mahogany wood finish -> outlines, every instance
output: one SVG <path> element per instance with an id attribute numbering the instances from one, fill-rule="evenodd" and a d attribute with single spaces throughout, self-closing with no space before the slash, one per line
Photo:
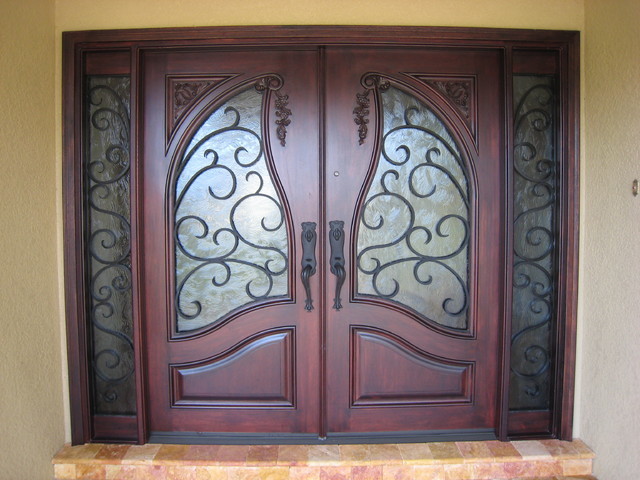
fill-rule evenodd
<path id="1" fill-rule="evenodd" d="M 150 431 L 297 433 L 308 442 L 320 436 L 396 431 L 410 439 L 412 430 L 493 432 L 500 438 L 544 434 L 570 440 L 572 427 L 577 286 L 579 47 L 578 32 L 412 27 L 224 27 L 204 28 L 76 32 L 64 33 L 64 166 L 65 277 L 73 442 L 147 440 Z M 293 113 L 284 148 L 279 143 L 275 123 L 268 126 L 273 161 L 290 207 L 291 300 L 248 310 L 220 327 L 187 340 L 170 339 L 167 287 L 173 252 L 168 245 L 165 200 L 169 162 L 204 111 L 247 79 L 270 72 L 282 75 Z M 372 106 L 369 136 L 361 146 L 352 112 L 363 72 L 391 70 L 398 78 L 403 73 L 420 74 L 402 81 L 438 109 L 476 167 L 478 195 L 474 200 L 476 231 L 470 254 L 473 303 L 471 336 L 463 339 L 423 325 L 402 309 L 382 301 L 375 302 L 355 296 L 353 243 L 359 195 L 375 150 L 375 110 Z M 82 89 L 84 75 L 93 74 L 132 74 L 132 257 L 138 414 L 109 425 L 91 413 L 83 242 Z M 507 405 L 511 295 L 511 258 L 508 160 L 511 156 L 511 77 L 513 73 L 557 74 L 561 85 L 559 260 L 554 398 L 552 411 L 511 415 Z M 345 221 L 346 282 L 342 290 L 342 311 L 331 309 L 336 279 L 327 269 L 329 220 Z M 318 223 L 317 272 L 310 280 L 314 311 L 306 311 L 300 274 L 299 225 L 311 221 Z M 469 77 L 477 92 L 470 111 L 455 105 L 433 84 L 419 82 L 422 73 L 434 79 Z M 201 90 L 176 111 L 168 112 L 165 74 L 204 82 Z M 247 392 L 241 379 L 247 363 L 263 365 L 269 373 L 254 372 L 246 378 L 255 388 Z M 231 385 L 226 391 L 215 390 L 222 383 Z"/>

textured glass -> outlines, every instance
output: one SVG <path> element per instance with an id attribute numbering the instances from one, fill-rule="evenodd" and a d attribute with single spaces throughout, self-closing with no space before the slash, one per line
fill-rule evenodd
<path id="1" fill-rule="evenodd" d="M 85 129 L 87 136 L 85 155 L 86 167 L 85 185 L 87 228 L 87 252 L 90 304 L 93 404 L 94 414 L 135 414 L 135 393 L 132 333 L 132 306 L 130 240 L 130 162 L 129 158 L 130 106 L 130 78 L 121 76 L 93 76 L 88 78 L 88 92 L 85 98 Z"/>
<path id="2" fill-rule="evenodd" d="M 177 332 L 185 332 L 213 324 L 237 309 L 254 302 L 288 295 L 288 238 L 283 208 L 267 165 L 261 135 L 262 95 L 252 87 L 235 96 L 211 114 L 192 138 L 179 167 L 175 190 L 175 256 Z"/>
<path id="3" fill-rule="evenodd" d="M 377 162 L 377 168 L 361 211 L 357 239 L 357 293 L 391 300 L 409 307 L 428 320 L 453 329 L 468 329 L 468 296 L 469 190 L 466 170 L 459 149 L 443 123 L 431 110 L 416 98 L 394 87 L 390 87 L 380 93 L 382 100 L 383 130 L 381 154 Z"/>
<path id="4" fill-rule="evenodd" d="M 554 257 L 557 233 L 555 225 L 557 206 L 557 164 L 555 146 L 555 111 L 554 78 L 546 76 L 515 76 L 514 81 L 514 195 L 513 202 L 514 214 L 513 299 L 511 355 L 510 409 L 549 409 L 552 356 L 551 351 L 551 337 L 554 307 L 555 283 Z"/>

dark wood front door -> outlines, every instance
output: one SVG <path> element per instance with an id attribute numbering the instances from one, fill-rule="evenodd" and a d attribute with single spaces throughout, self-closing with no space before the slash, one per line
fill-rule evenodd
<path id="1" fill-rule="evenodd" d="M 241 432 L 325 436 L 371 432 L 495 431 L 499 389 L 504 250 L 502 59 L 498 51 L 451 49 L 345 48 L 287 50 L 235 49 L 144 52 L 141 90 L 143 150 L 140 184 L 143 318 L 150 431 L 155 432 Z"/>

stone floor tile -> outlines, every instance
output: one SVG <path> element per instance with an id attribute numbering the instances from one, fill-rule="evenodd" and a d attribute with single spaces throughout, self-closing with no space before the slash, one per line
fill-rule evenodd
<path id="1" fill-rule="evenodd" d="M 370 449 L 371 445 L 352 444 L 339 445 L 340 455 L 341 461 L 345 462 L 349 462 L 353 465 L 359 465 L 366 464 L 370 458 Z"/>
<path id="2" fill-rule="evenodd" d="M 196 480 L 196 466 L 174 465 L 170 465 L 166 467 L 166 480 Z"/>
<path id="3" fill-rule="evenodd" d="M 112 444 L 104 444 L 98 451 L 93 458 L 93 463 L 114 464 L 119 464 L 124 457 L 131 446 L 130 445 Z"/>
<path id="4" fill-rule="evenodd" d="M 228 472 L 228 480 L 289 480 L 289 467 L 267 466 L 260 467 L 256 466 L 250 467 L 229 467 Z"/>
<path id="5" fill-rule="evenodd" d="M 249 448 L 246 459 L 246 464 L 249 466 L 253 465 L 266 466 L 273 466 L 277 464 L 278 456 L 278 445 L 254 445 Z"/>
<path id="6" fill-rule="evenodd" d="M 309 447 L 308 459 L 309 465 L 340 466 L 340 451 L 338 445 L 313 445 Z"/>
<path id="7" fill-rule="evenodd" d="M 371 465 L 369 466 L 355 466 L 351 467 L 351 480 L 383 480 L 383 466 L 377 466 Z"/>
<path id="8" fill-rule="evenodd" d="M 122 459 L 122 464 L 151 464 L 161 447 L 159 444 L 146 444 L 144 445 L 132 445 L 128 450 Z"/>
<path id="9" fill-rule="evenodd" d="M 463 464 L 450 464 L 444 465 L 444 472 L 445 480 L 474 480 L 474 475 L 473 466 L 469 464 Z"/>
<path id="10" fill-rule="evenodd" d="M 64 463 L 68 460 L 91 460 L 104 445 L 105 444 L 94 443 L 96 444 L 89 444 L 74 446 L 66 445 L 58 452 L 54 458 L 54 462 Z"/>
<path id="11" fill-rule="evenodd" d="M 167 466 L 161 465 L 136 465 L 136 480 L 167 480 Z"/>
<path id="12" fill-rule="evenodd" d="M 441 465 L 413 465 L 413 480 L 445 480 L 445 476 L 444 467 Z"/>
<path id="13" fill-rule="evenodd" d="M 185 453 L 183 459 L 193 465 L 200 465 L 204 466 L 209 465 L 215 465 L 218 451 L 221 447 L 218 445 L 191 445 Z"/>
<path id="14" fill-rule="evenodd" d="M 499 462 L 508 462 L 518 460 L 520 460 L 522 457 L 520 453 L 510 442 L 491 441 L 484 442 L 494 456 L 495 460 Z"/>
<path id="15" fill-rule="evenodd" d="M 54 476 L 55 480 L 76 480 L 76 464 L 55 464 L 54 467 Z"/>
<path id="16" fill-rule="evenodd" d="M 572 458 L 574 457 L 579 458 L 579 452 L 572 442 L 558 440 L 554 439 L 548 440 L 540 440 L 539 443 L 543 445 L 547 449 L 551 455 L 556 456 L 561 456 L 565 458 Z"/>
<path id="17" fill-rule="evenodd" d="M 280 445 L 278 449 L 277 465 L 301 466 L 305 466 L 308 464 L 309 454 L 309 446 L 305 445 Z"/>
<path id="18" fill-rule="evenodd" d="M 434 459 L 438 460 L 438 462 L 447 463 L 454 463 L 461 462 L 463 458 L 456 444 L 452 442 L 434 442 L 428 444 L 430 450 Z"/>
<path id="19" fill-rule="evenodd" d="M 569 459 L 562 462 L 562 475 L 587 475 L 592 473 L 592 459 L 586 458 L 582 459 Z"/>
<path id="20" fill-rule="evenodd" d="M 397 464 L 402 464 L 403 460 L 397 444 L 373 444 L 369 446 L 369 461 L 374 464 L 384 464 L 388 465 Z"/>
<path id="21" fill-rule="evenodd" d="M 430 463 L 433 459 L 433 455 L 427 443 L 414 443 L 412 444 L 398 444 L 398 445 L 404 464 L 426 463 Z"/>
<path id="22" fill-rule="evenodd" d="M 463 457 L 465 462 L 480 462 L 491 461 L 494 459 L 494 455 L 485 442 L 475 441 L 477 442 L 456 442 L 458 449 Z"/>
<path id="23" fill-rule="evenodd" d="M 250 447 L 247 445 L 221 445 L 217 452 L 216 464 L 221 465 L 245 465 L 246 460 Z"/>
<path id="24" fill-rule="evenodd" d="M 76 466 L 76 478 L 84 480 L 106 480 L 106 470 L 105 465 L 93 464 L 80 464 Z"/>
<path id="25" fill-rule="evenodd" d="M 351 467 L 337 466 L 319 466 L 320 474 L 320 480 L 351 480 Z"/>
<path id="26" fill-rule="evenodd" d="M 594 452 L 581 440 L 580 439 L 576 439 L 571 443 L 573 443 L 573 447 L 577 450 L 581 458 L 594 458 L 595 456 Z"/>
<path id="27" fill-rule="evenodd" d="M 105 465 L 106 475 L 106 480 L 138 480 L 138 472 L 140 467 L 132 465 Z"/>
<path id="28" fill-rule="evenodd" d="M 196 480 L 228 480 L 228 470 L 226 467 L 216 466 L 208 466 L 204 467 L 198 467 L 196 470 Z"/>
<path id="29" fill-rule="evenodd" d="M 156 454 L 154 458 L 154 462 L 167 465 L 172 464 L 176 464 L 182 462 L 189 448 L 189 445 L 174 445 L 169 444 L 165 445 L 162 445 Z"/>
<path id="30" fill-rule="evenodd" d="M 403 465 L 401 466 L 383 466 L 383 480 L 414 480 L 414 470 L 413 466 L 409 465 Z"/>
<path id="31" fill-rule="evenodd" d="M 539 441 L 533 440 L 528 441 L 518 441 L 512 442 L 512 445 L 519 451 L 522 456 L 532 460 L 537 459 L 551 459 L 551 454 Z"/>
<path id="32" fill-rule="evenodd" d="M 301 466 L 290 466 L 289 469 L 289 480 L 320 480 L 320 471 L 317 467 Z"/>

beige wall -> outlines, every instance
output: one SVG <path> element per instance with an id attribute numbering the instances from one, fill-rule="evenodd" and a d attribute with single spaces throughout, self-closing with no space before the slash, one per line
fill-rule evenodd
<path id="1" fill-rule="evenodd" d="M 633 430 L 639 430 L 639 328 L 633 325 L 639 299 L 631 273 L 638 268 L 638 216 L 631 217 L 638 201 L 628 194 L 638 156 L 639 104 L 633 95 L 640 76 L 637 53 L 638 39 L 634 24 L 640 17 L 637 0 L 445 0 L 287 0 L 275 1 L 181 0 L 4 0 L 0 22 L 1 121 L 0 132 L 0 157 L 3 161 L 0 218 L 4 227 L 0 233 L 3 272 L 0 296 L 5 316 L 1 343 L 5 359 L 0 366 L 3 389 L 0 400 L 4 431 L 2 442 L 3 461 L 14 474 L 7 478 L 49 478 L 37 472 L 51 472 L 47 461 L 69 432 L 62 419 L 67 409 L 62 400 L 66 393 L 64 358 L 60 358 L 60 332 L 64 332 L 64 321 L 58 301 L 61 281 L 60 116 L 60 32 L 67 30 L 176 26 L 259 24 L 364 24 L 445 25 L 586 30 L 586 88 L 583 92 L 586 131 L 583 167 L 582 252 L 579 376 L 576 426 L 580 435 L 596 448 L 599 458 L 596 465 L 601 479 L 629 480 L 640 465 L 631 466 L 640 449 Z M 36 457 L 22 456 L 28 442 L 36 444 Z M 627 447 L 624 458 L 618 452 Z"/>
<path id="2" fill-rule="evenodd" d="M 640 85 L 640 28 L 640 2 L 636 0 L 618 0 L 614 2 L 587 0 L 585 4 L 586 18 L 585 72 L 586 84 L 586 158 L 583 184 L 585 193 L 583 243 L 583 266 L 582 363 L 580 427 L 581 436 L 597 451 L 596 472 L 601 480 L 636 480 L 640 474 L 640 288 L 636 274 L 640 273 L 640 197 L 631 196 L 631 180 L 640 177 L 640 101 L 637 96 Z"/>
<path id="3" fill-rule="evenodd" d="M 0 375 L 0 477 L 14 480 L 51 478 L 50 459 L 65 440 L 58 289 L 60 278 L 57 262 L 59 247 L 56 243 L 57 218 L 56 203 L 58 197 L 55 152 L 55 93 L 54 0 L 4 1 L 0 9 L 0 262 L 1 348 Z"/>

